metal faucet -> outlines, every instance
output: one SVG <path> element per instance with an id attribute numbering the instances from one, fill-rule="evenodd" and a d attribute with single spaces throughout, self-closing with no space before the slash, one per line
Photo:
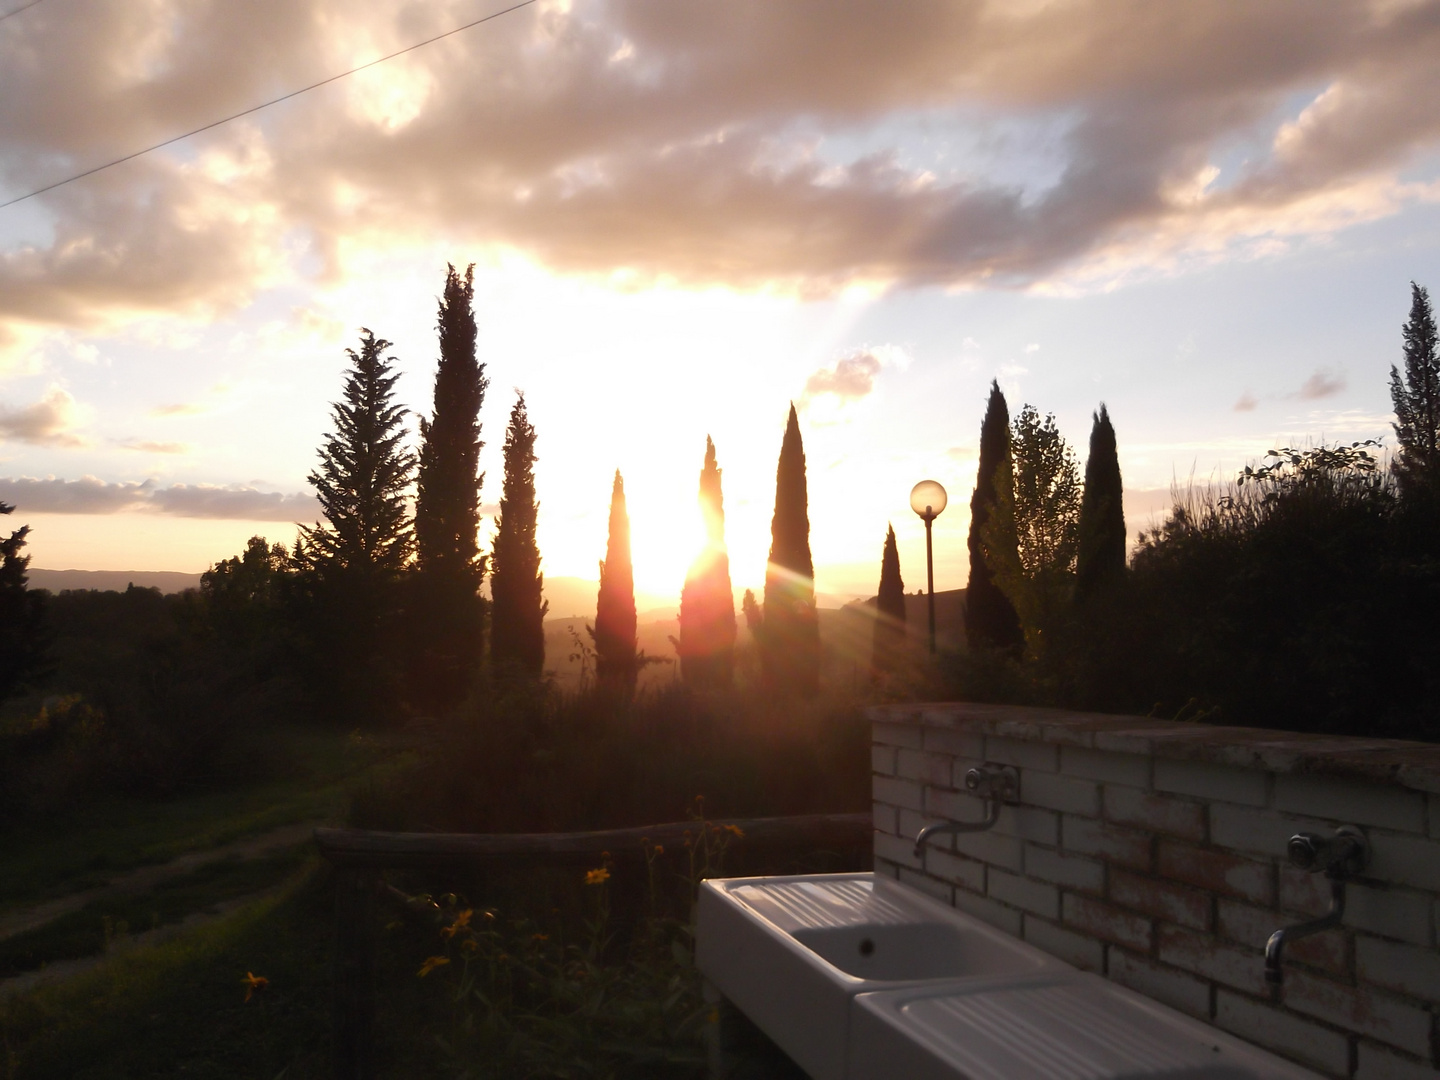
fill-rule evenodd
<path id="1" fill-rule="evenodd" d="M 916 857 L 921 857 L 926 843 L 933 836 L 940 834 L 953 834 L 985 831 L 994 826 L 998 818 L 1001 802 L 1012 803 L 1018 800 L 1019 778 L 1017 770 L 1011 766 L 986 765 L 968 769 L 963 780 L 966 791 L 984 800 L 987 813 L 982 820 L 970 822 L 942 822 L 923 827 L 916 836 L 914 852 Z"/>
<path id="2" fill-rule="evenodd" d="M 1330 884 L 1331 896 L 1329 909 L 1325 915 L 1275 931 L 1268 940 L 1265 949 L 1264 980 L 1277 996 L 1282 982 L 1282 953 L 1287 942 L 1300 939 L 1339 925 L 1343 918 L 1345 907 L 1345 881 L 1363 871 L 1370 861 L 1371 851 L 1368 841 L 1359 828 L 1347 825 L 1338 827 L 1333 837 L 1328 838 L 1312 833 L 1299 833 L 1291 837 L 1287 846 L 1287 858 L 1292 865 L 1311 872 L 1324 872 Z"/>

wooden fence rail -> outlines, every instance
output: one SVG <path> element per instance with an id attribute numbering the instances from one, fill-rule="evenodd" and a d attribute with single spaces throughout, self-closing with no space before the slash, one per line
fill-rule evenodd
<path id="1" fill-rule="evenodd" d="M 335 1077 L 339 1080 L 374 1080 L 374 994 L 378 918 L 376 908 L 381 892 L 382 869 L 477 865 L 516 865 L 592 863 L 606 853 L 617 859 L 643 856 L 647 842 L 675 849 L 701 828 L 697 821 L 588 832 L 512 834 L 411 833 L 325 828 L 315 829 L 314 837 L 321 854 L 336 867 L 336 914 L 333 997 Z M 718 820 L 706 823 L 707 828 L 736 827 L 741 833 L 729 842 L 747 850 L 802 849 L 869 850 L 873 826 L 871 813 Z"/>

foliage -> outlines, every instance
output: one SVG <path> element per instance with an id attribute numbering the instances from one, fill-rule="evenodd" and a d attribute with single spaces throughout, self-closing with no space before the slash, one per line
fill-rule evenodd
<path id="1" fill-rule="evenodd" d="M 1390 390 L 1396 418 L 1394 428 L 1400 448 L 1393 467 L 1405 494 L 1426 492 L 1433 498 L 1440 494 L 1440 341 L 1427 289 L 1412 282 L 1412 304 L 1409 319 L 1402 329 L 1404 345 L 1404 375 L 1393 365 L 1390 372 Z"/>
<path id="2" fill-rule="evenodd" d="M 1013 475 L 1011 466 L 1010 425 L 1008 407 L 997 381 L 993 381 L 982 425 L 976 486 L 970 503 L 971 521 L 968 537 L 969 569 L 966 598 L 966 634 L 971 652 L 1017 649 L 1024 641 L 1018 616 L 1011 601 L 996 583 L 986 551 L 985 532 L 998 501 L 1002 495 L 1013 500 Z M 1019 558 L 1017 553 L 1012 554 L 1008 539 L 1004 550 L 994 547 L 993 558 L 1008 564 Z M 992 542 L 998 545 L 1001 539 L 998 535 Z"/>
<path id="3" fill-rule="evenodd" d="M 435 381 L 433 416 L 420 419 L 421 442 L 416 479 L 415 532 L 416 563 L 404 589 L 407 696 L 412 707 L 431 712 L 454 708 L 471 689 L 483 656 L 485 602 L 479 591 L 486 563 L 478 548 L 479 494 L 483 478 L 478 469 L 481 442 L 479 415 L 488 383 L 476 355 L 476 327 L 473 312 L 473 265 L 462 277 L 449 265 L 438 315 L 440 354 Z"/>
<path id="4" fill-rule="evenodd" d="M 762 617 L 753 619 L 748 609 L 746 615 L 757 642 L 766 679 L 775 690 L 809 696 L 818 691 L 820 659 L 819 633 L 814 591 L 814 572 L 809 540 L 808 500 L 805 457 L 796 409 L 791 405 L 777 467 L 776 493 L 772 525 L 772 543 L 767 564 Z"/>
<path id="5" fill-rule="evenodd" d="M 394 370 L 395 358 L 381 355 L 392 343 L 375 337 L 369 329 L 361 329 L 361 351 L 346 350 L 351 362 L 341 400 L 331 406 L 335 433 L 327 434 L 320 450 L 320 466 L 306 477 L 315 489 L 328 526 L 301 527 L 303 550 L 296 555 L 324 575 L 347 570 L 354 582 L 391 578 L 402 570 L 415 544 L 404 498 L 414 466 L 413 456 L 401 449 L 406 409 L 392 404 L 393 388 L 399 376 Z"/>
<path id="6" fill-rule="evenodd" d="M 881 571 L 877 597 L 874 627 L 872 666 L 877 674 L 892 672 L 896 667 L 906 641 L 906 611 L 904 587 L 901 575 L 896 538 L 892 524 L 887 529 L 882 555 Z"/>
<path id="7" fill-rule="evenodd" d="M 0 541 L 0 702 L 21 690 L 42 674 L 45 666 L 46 646 L 42 625 L 44 614 L 44 595 L 27 588 L 27 569 L 30 557 L 22 554 L 30 528 L 23 526 Z M 9 515 L 15 508 L 0 501 L 0 516 Z"/>
<path id="8" fill-rule="evenodd" d="M 536 537 L 537 507 L 534 479 L 535 429 L 528 419 L 524 395 L 519 393 L 510 415 L 504 445 L 504 471 L 503 490 L 491 559 L 492 618 L 490 644 L 492 661 L 499 665 L 512 664 L 529 676 L 537 679 L 543 671 L 545 653 L 543 622 L 549 604 L 542 599 L 543 579 Z"/>
<path id="9" fill-rule="evenodd" d="M 381 356 L 390 343 L 363 329 L 360 354 L 347 350 L 352 362 L 341 401 L 334 404 L 332 414 L 336 433 L 327 435 L 320 451 L 321 466 L 309 475 L 329 524 L 301 528 L 293 556 L 301 574 L 296 591 L 295 624 L 305 646 L 305 676 L 317 708 L 335 723 L 373 725 L 393 721 L 399 710 L 402 663 L 398 643 L 408 639 L 402 630 L 400 577 L 415 543 L 407 511 L 406 494 L 415 460 L 403 449 L 405 409 L 392 404 L 396 358 Z"/>
<path id="10" fill-rule="evenodd" d="M 638 674 L 637 639 L 636 634 L 637 620 L 634 596 L 629 523 L 622 478 L 618 468 L 613 481 L 606 558 L 600 564 L 596 619 L 592 632 L 595 648 L 597 682 L 603 689 L 626 696 L 633 694 Z"/>
<path id="11" fill-rule="evenodd" d="M 1075 584 L 1076 601 L 1082 603 L 1123 579 L 1126 568 L 1126 531 L 1123 504 L 1123 486 L 1118 459 L 1116 435 L 1106 407 L 1102 402 L 1098 413 L 1094 414 L 1077 527 Z"/>
<path id="12" fill-rule="evenodd" d="M 1043 653 L 1058 618 L 1067 609 L 1073 589 L 1081 495 L 1077 461 L 1059 431 L 1052 413 L 1042 420 L 1034 407 L 1026 404 L 1012 424 L 1012 459 L 999 465 L 994 485 L 995 501 L 980 534 L 985 560 L 994 580 L 1019 616 L 1029 654 L 1036 657 Z M 1008 465 L 1012 470 L 1008 479 L 1004 474 Z"/>
<path id="13" fill-rule="evenodd" d="M 675 642 L 682 678 L 690 685 L 698 688 L 731 686 L 733 678 L 736 625 L 734 602 L 724 531 L 724 510 L 721 484 L 722 472 L 718 467 L 713 441 L 707 435 L 705 457 L 699 480 L 699 505 L 705 528 L 706 543 L 689 570 L 681 595 L 679 640 Z"/>

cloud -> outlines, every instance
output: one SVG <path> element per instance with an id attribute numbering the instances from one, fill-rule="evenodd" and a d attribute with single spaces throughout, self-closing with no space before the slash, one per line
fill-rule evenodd
<path id="1" fill-rule="evenodd" d="M 85 328 L 150 312 L 211 314 L 245 304 L 264 286 L 304 275 L 340 276 L 353 246 L 435 241 L 515 250 L 557 271 L 818 294 L 856 284 L 1087 288 L 1206 259 L 1269 252 L 1292 238 L 1323 234 L 1440 197 L 1440 186 L 1406 177 L 1440 142 L 1440 3 L 1379 6 L 1360 0 L 1306 6 L 1290 0 L 1185 7 L 1121 0 L 1016 5 L 742 0 L 574 0 L 516 12 L 264 113 L 63 187 L 24 205 L 48 224 L 0 250 L 0 340 L 37 326 Z M 104 7 L 82 21 L 44 4 L 8 20 L 0 42 L 0 183 L 13 194 L 149 144 L 466 21 L 471 9 L 456 2 L 265 0 L 243 5 L 154 2 Z M 904 134 L 919 122 L 948 156 L 936 157 Z M 300 326 L 322 337 L 334 331 L 324 316 L 296 313 Z M 1244 166 L 1218 167 L 1237 143 L 1257 148 Z"/>
<path id="2" fill-rule="evenodd" d="M 205 407 L 196 403 L 173 403 L 158 406 L 151 410 L 151 415 L 158 418 L 195 415 L 205 412 Z"/>
<path id="3" fill-rule="evenodd" d="M 94 515 L 139 511 L 179 517 L 261 521 L 312 521 L 319 515 L 319 505 L 309 493 L 284 494 L 258 491 L 254 487 L 175 484 L 161 488 L 152 479 L 141 482 L 106 482 L 90 475 L 72 481 L 59 478 L 0 478 L 0 501 L 11 503 L 25 512 Z"/>
<path id="4" fill-rule="evenodd" d="M 1259 402 L 1250 391 L 1246 390 L 1237 400 L 1233 407 L 1234 411 L 1241 412 L 1250 412 L 1255 410 Z"/>
<path id="5" fill-rule="evenodd" d="M 162 442 L 142 440 L 119 443 L 122 448 L 137 451 L 162 454 L 188 454 L 192 448 L 189 444 L 174 442 Z"/>
<path id="6" fill-rule="evenodd" d="M 41 400 L 31 405 L 18 408 L 0 407 L 0 439 L 52 447 L 78 447 L 86 444 L 74 431 L 79 422 L 79 410 L 73 396 L 61 387 L 52 387 Z"/>
<path id="7" fill-rule="evenodd" d="M 1346 382 L 1342 372 L 1322 368 L 1311 374 L 1293 396 L 1303 400 L 1316 400 L 1335 395 L 1345 388 Z"/>
<path id="8" fill-rule="evenodd" d="M 873 391 L 875 380 L 884 365 L 879 357 L 870 351 L 863 351 L 840 359 L 832 366 L 818 370 L 810 375 L 806 382 L 801 401 L 807 402 L 821 396 L 830 396 L 843 403 L 861 400 Z"/>

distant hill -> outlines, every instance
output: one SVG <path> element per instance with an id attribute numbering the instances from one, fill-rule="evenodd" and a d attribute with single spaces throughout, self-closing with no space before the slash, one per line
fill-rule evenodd
<path id="1" fill-rule="evenodd" d="M 155 588 L 166 594 L 177 593 L 200 586 L 201 575 L 176 572 L 154 571 L 103 571 L 38 569 L 32 567 L 27 571 L 29 587 L 56 592 L 68 590 L 123 591 L 132 583 L 139 588 Z"/>

